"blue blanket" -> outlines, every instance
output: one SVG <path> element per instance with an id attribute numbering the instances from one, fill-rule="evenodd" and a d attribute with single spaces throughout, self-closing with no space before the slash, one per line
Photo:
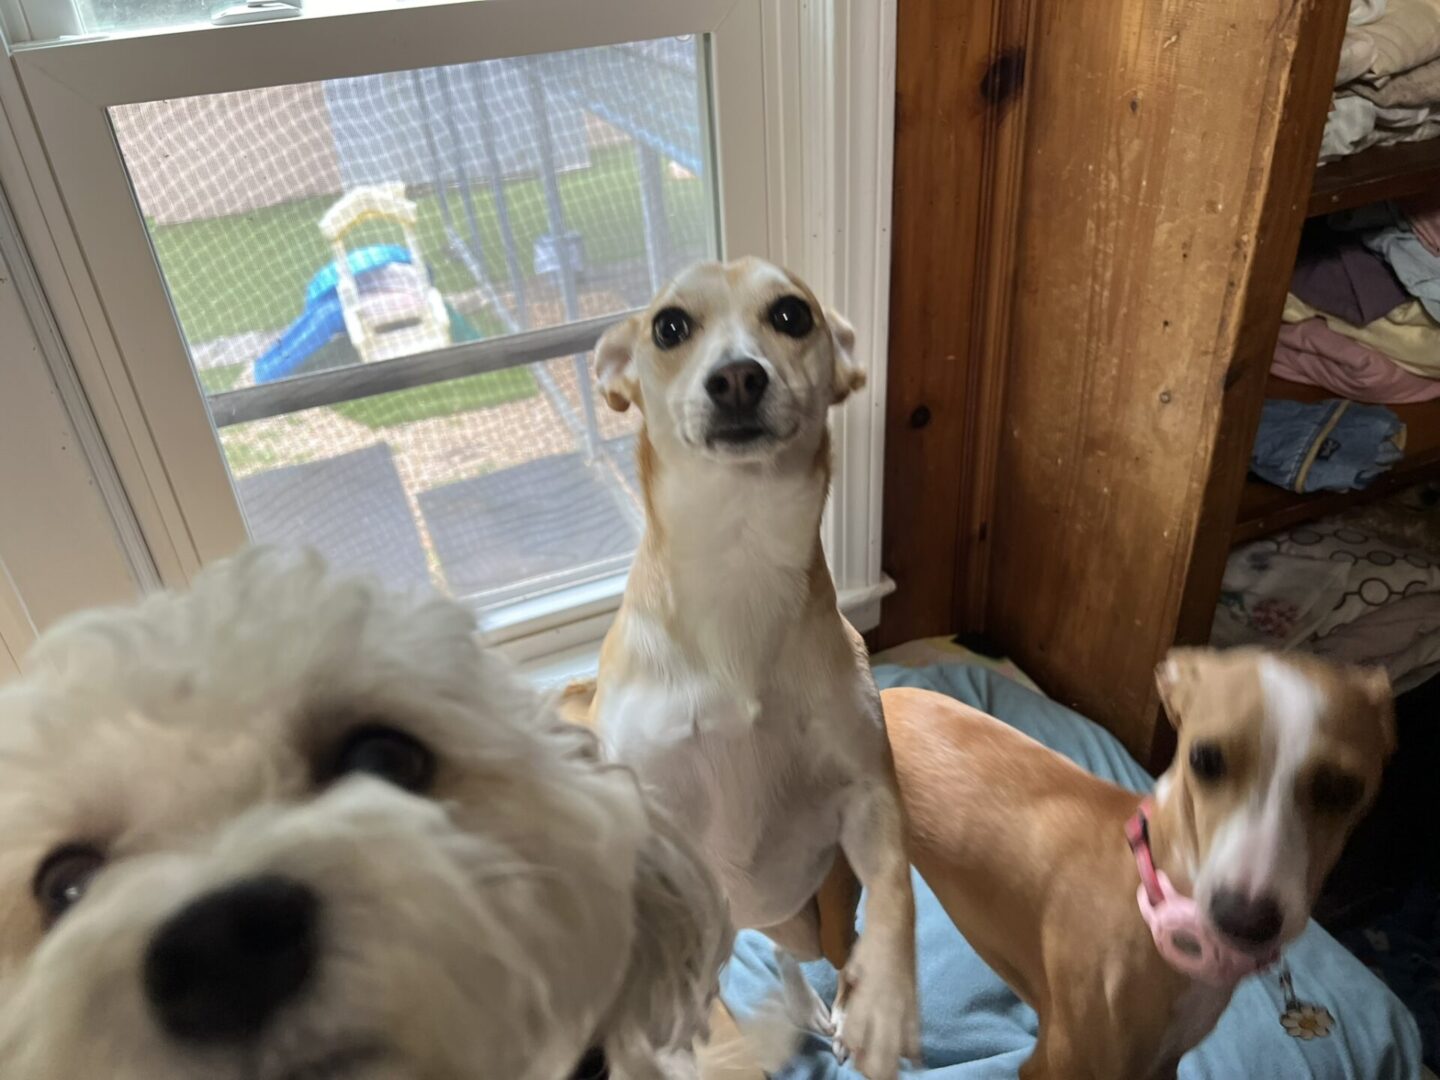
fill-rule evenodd
<path id="1" fill-rule="evenodd" d="M 1420 1042 L 1414 1019 L 1378 978 L 1314 923 L 1286 952 L 1299 998 L 1326 1006 L 1337 1020 L 1330 1037 L 1304 1042 L 1286 1035 L 1278 1020 L 1284 1006 L 1277 978 L 1259 975 L 1243 981 L 1214 1033 L 1181 1062 L 1180 1080 L 1411 1080 L 1420 1076 Z M 1011 1080 L 1031 1052 L 1037 1018 L 980 959 L 960 935 L 925 884 L 914 875 L 924 1068 L 914 1074 L 932 1080 Z M 942 692 L 990 713 L 1076 761 L 1094 773 L 1135 790 L 1149 790 L 1151 779 L 1110 734 L 1079 715 L 980 666 L 948 665 L 922 669 L 876 668 L 880 686 L 918 686 Z M 744 932 L 723 977 L 723 997 L 741 1021 L 779 990 L 773 948 L 762 935 Z M 780 1080 L 858 1080 L 857 1072 L 837 1065 L 826 1044 L 814 1037 L 776 1076 Z M 807 976 L 827 1001 L 834 997 L 835 971 L 822 962 L 806 966 Z"/>

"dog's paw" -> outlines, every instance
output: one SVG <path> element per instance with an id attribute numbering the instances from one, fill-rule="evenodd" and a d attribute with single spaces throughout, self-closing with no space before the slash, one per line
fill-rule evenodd
<path id="1" fill-rule="evenodd" d="M 897 1080 L 902 1059 L 919 1060 L 919 1030 L 915 983 L 913 978 L 884 968 L 853 972 L 847 967 L 832 1015 L 838 1059 L 852 1060 L 855 1068 L 869 1080 Z"/>
<path id="2" fill-rule="evenodd" d="M 799 1030 L 813 1033 L 826 1037 L 834 1036 L 835 1032 L 832 1022 L 832 1011 L 806 979 L 798 962 L 786 951 L 778 949 L 777 953 L 782 981 L 782 994 L 785 1010 L 791 1021 Z"/>
<path id="3" fill-rule="evenodd" d="M 829 1031 L 831 1035 L 831 1050 L 838 1063 L 842 1065 L 847 1064 L 851 1057 L 850 1051 L 845 1042 L 845 1025 L 846 1013 L 843 993 L 837 993 L 837 998 L 830 1015 Z M 845 985 L 842 978 L 841 987 Z"/>

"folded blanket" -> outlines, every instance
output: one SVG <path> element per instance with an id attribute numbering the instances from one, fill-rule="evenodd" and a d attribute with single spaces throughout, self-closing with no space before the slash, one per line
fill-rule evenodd
<path id="1" fill-rule="evenodd" d="M 1383 353 L 1400 366 L 1420 376 L 1440 377 L 1440 324 L 1428 314 L 1419 301 L 1413 300 L 1393 310 L 1384 317 L 1363 326 L 1356 326 L 1312 308 L 1292 295 L 1287 296 L 1283 316 L 1285 323 L 1298 323 L 1310 318 L 1321 317 L 1332 330 Z"/>
<path id="2" fill-rule="evenodd" d="M 1367 25 L 1376 21 L 1384 15 L 1387 7 L 1387 0 L 1351 0 L 1350 9 L 1348 19 L 1348 25 L 1352 27 Z"/>
<path id="3" fill-rule="evenodd" d="M 1401 73 L 1385 81 L 1383 85 L 1373 85 L 1363 79 L 1346 88 L 1351 92 L 1384 107 L 1419 107 L 1434 106 L 1440 102 L 1440 58 L 1436 58 L 1409 71 Z"/>
<path id="4" fill-rule="evenodd" d="M 1228 557 L 1211 640 L 1218 647 L 1257 645 L 1280 649 L 1296 648 L 1348 662 L 1385 665 L 1395 681 L 1407 687 L 1440 661 L 1440 568 L 1425 553 L 1389 542 L 1347 515 L 1325 519 L 1235 548 Z"/>
<path id="5" fill-rule="evenodd" d="M 1376 51 L 1373 41 L 1348 31 L 1342 44 L 1334 85 L 1338 87 L 1350 85 L 1367 73 L 1375 61 Z"/>
<path id="6" fill-rule="evenodd" d="M 1412 595 L 1387 598 L 1385 602 L 1371 605 L 1366 613 L 1316 638 L 1305 646 L 1307 650 L 1342 662 L 1385 666 L 1398 693 L 1412 688 L 1433 672 L 1440 659 L 1440 593 L 1423 592 Z"/>
<path id="7" fill-rule="evenodd" d="M 1262 541 L 1234 549 L 1227 560 L 1209 643 L 1218 648 L 1258 645 L 1281 650 L 1295 648 L 1323 628 L 1332 628 L 1332 611 L 1343 594 L 1350 568 L 1342 562 L 1321 561 L 1304 554 L 1287 554 Z"/>
<path id="8" fill-rule="evenodd" d="M 1405 426 L 1389 408 L 1340 400 L 1311 403 L 1272 399 L 1265 401 L 1251 459 L 1251 470 L 1264 480 L 1296 492 L 1361 490 L 1403 457 Z"/>
<path id="9" fill-rule="evenodd" d="M 1428 595 L 1440 601 L 1440 566 L 1426 554 L 1393 544 L 1355 522 L 1348 514 L 1315 521 L 1233 549 L 1227 563 L 1226 579 L 1254 595 L 1286 595 L 1291 577 L 1288 564 L 1276 561 L 1279 557 L 1307 559 L 1311 562 L 1315 609 L 1320 616 L 1309 626 L 1313 641 L 1331 635 L 1337 630 L 1405 597 Z M 1344 570 L 1337 582 L 1327 569 L 1337 566 Z M 1263 643 L 1260 638 L 1251 638 L 1249 643 Z"/>
<path id="10" fill-rule="evenodd" d="M 1432 255 L 1440 256 L 1440 191 L 1435 191 L 1401 200 L 1398 205 L 1398 210 L 1402 213 L 1419 240 Z"/>
<path id="11" fill-rule="evenodd" d="M 1390 0 L 1383 15 L 1370 24 L 1348 27 L 1346 36 L 1347 42 L 1355 42 L 1358 47 L 1368 47 L 1369 63 L 1360 73 L 1365 79 L 1379 83 L 1384 79 L 1415 68 L 1440 56 L 1440 0 Z"/>
<path id="12" fill-rule="evenodd" d="M 1353 154 L 1365 146 L 1375 132 L 1377 106 L 1369 100 L 1350 93 L 1337 93 L 1332 100 L 1323 134 L 1320 159 L 1323 163 Z"/>
<path id="13" fill-rule="evenodd" d="M 1407 291 L 1421 303 L 1432 318 L 1440 319 L 1440 256 L 1433 254 L 1406 222 L 1361 234 L 1361 240 L 1367 248 L 1386 260 Z"/>
<path id="14" fill-rule="evenodd" d="M 1321 317 L 1281 326 L 1271 370 L 1277 377 L 1299 383 L 1321 387 L 1339 396 L 1361 402 L 1377 404 L 1398 404 L 1440 399 L 1440 379 L 1426 378 L 1406 370 L 1389 357 L 1330 328 Z"/>
<path id="15" fill-rule="evenodd" d="M 1334 96 L 1322 140 L 1320 159 L 1322 163 L 1353 155 L 1373 146 L 1429 140 L 1440 136 L 1440 118 L 1431 107 L 1412 108 L 1382 107 L 1367 99 L 1350 92 L 1349 88 Z"/>
<path id="16" fill-rule="evenodd" d="M 1411 299 L 1385 259 L 1370 249 L 1354 234 L 1334 231 L 1318 221 L 1307 226 L 1303 234 L 1290 291 L 1307 304 L 1351 323 L 1362 325 L 1379 318 Z"/>

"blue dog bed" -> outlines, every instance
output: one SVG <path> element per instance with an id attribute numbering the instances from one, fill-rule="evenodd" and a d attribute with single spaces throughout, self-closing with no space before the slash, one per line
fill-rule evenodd
<path id="1" fill-rule="evenodd" d="M 1215 1031 L 1181 1062 L 1180 1080 L 1411 1080 L 1420 1076 L 1420 1040 L 1414 1019 L 1384 984 L 1314 922 L 1286 951 L 1298 998 L 1326 1006 L 1337 1020 L 1329 1037 L 1306 1042 L 1287 1036 L 1278 1019 L 1285 1005 L 1274 975 L 1250 977 L 1241 984 Z M 1012 1080 L 1033 1047 L 1037 1018 L 970 948 L 918 875 L 913 875 L 918 915 L 917 936 L 924 1067 L 913 1074 L 932 1080 Z M 882 666 L 875 670 L 880 687 L 916 686 L 944 693 L 994 715 L 1105 778 L 1135 790 L 1148 790 L 1152 780 L 1110 734 L 1081 716 L 984 668 L 964 664 L 916 669 Z M 742 933 L 722 979 L 723 999 L 742 1022 L 780 988 L 772 945 L 761 934 Z M 838 1065 L 823 1040 L 809 1037 L 792 1060 L 774 1076 L 779 1080 L 859 1080 L 859 1073 Z M 822 962 L 806 966 L 806 975 L 826 1000 L 834 998 L 835 972 Z"/>

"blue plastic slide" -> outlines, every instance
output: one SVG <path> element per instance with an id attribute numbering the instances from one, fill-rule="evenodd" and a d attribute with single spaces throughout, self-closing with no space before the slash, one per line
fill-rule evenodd
<path id="1" fill-rule="evenodd" d="M 307 285 L 304 308 L 299 318 L 290 325 L 275 344 L 254 362 L 254 380 L 257 385 L 293 376 L 322 348 L 334 337 L 345 332 L 343 314 L 337 290 L 339 277 L 338 267 L 332 262 L 317 273 Z M 411 257 L 407 247 L 396 245 L 372 245 L 347 253 L 347 260 L 351 272 L 357 279 L 366 273 L 396 263 L 410 264 Z"/>

